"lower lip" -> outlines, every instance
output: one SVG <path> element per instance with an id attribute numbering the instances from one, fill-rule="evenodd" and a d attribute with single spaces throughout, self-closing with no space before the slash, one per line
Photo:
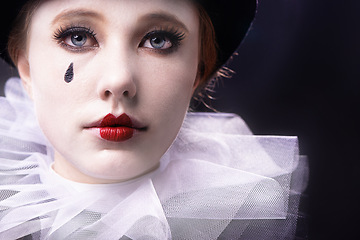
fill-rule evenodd
<path id="1" fill-rule="evenodd" d="M 133 128 L 125 127 L 101 127 L 100 130 L 100 136 L 102 139 L 114 142 L 122 142 L 128 140 L 133 137 L 134 133 L 134 129 Z"/>

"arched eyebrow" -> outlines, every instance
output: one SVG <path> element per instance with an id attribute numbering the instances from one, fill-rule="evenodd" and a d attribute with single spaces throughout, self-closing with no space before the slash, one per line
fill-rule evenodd
<path id="1" fill-rule="evenodd" d="M 71 18 L 77 17 L 89 17 L 94 18 L 101 21 L 104 21 L 104 17 L 100 14 L 96 12 L 90 10 L 84 9 L 74 9 L 70 10 L 67 10 L 60 13 L 52 20 L 52 25 L 56 24 L 57 22 Z"/>
<path id="2" fill-rule="evenodd" d="M 152 23 L 158 23 L 158 22 L 166 24 L 170 24 L 175 27 L 182 28 L 184 31 L 189 32 L 189 31 L 185 24 L 179 20 L 176 16 L 165 12 L 155 12 L 153 13 L 149 13 L 142 16 L 138 19 L 138 22 L 143 22 L 151 24 Z"/>
<path id="3" fill-rule="evenodd" d="M 151 24 L 159 23 L 166 24 L 170 24 L 175 27 L 182 28 L 185 32 L 189 32 L 189 31 L 185 24 L 181 21 L 174 15 L 166 12 L 160 11 L 156 12 L 148 13 L 139 18 L 137 22 Z M 52 21 L 52 25 L 55 25 L 57 22 L 71 19 L 72 18 L 84 18 L 82 17 L 94 18 L 99 21 L 106 21 L 105 17 L 101 14 L 91 10 L 85 9 L 79 8 L 81 9 L 76 9 L 66 10 L 58 14 Z"/>

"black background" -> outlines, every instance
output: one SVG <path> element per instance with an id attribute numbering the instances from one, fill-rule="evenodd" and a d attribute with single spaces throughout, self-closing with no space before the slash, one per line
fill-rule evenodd
<path id="1" fill-rule="evenodd" d="M 219 111 L 238 113 L 243 117 L 255 134 L 299 135 L 301 153 L 307 155 L 309 159 L 310 175 L 309 184 L 302 207 L 308 220 L 309 229 L 308 234 L 309 239 L 353 239 L 359 235 L 360 193 L 360 159 L 358 155 L 360 148 L 359 134 L 360 104 L 360 0 L 261 0 L 257 17 L 249 34 L 239 49 L 239 54 L 229 66 L 237 73 L 233 78 L 219 82 L 213 95 L 216 99 L 211 105 Z M 0 64 L 1 84 L 11 75 L 16 74 L 4 64 Z"/>

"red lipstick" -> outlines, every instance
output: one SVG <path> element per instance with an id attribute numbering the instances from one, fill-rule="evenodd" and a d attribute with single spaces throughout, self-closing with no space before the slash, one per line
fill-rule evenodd
<path id="1" fill-rule="evenodd" d="M 118 117 L 116 117 L 112 114 L 109 114 L 104 117 L 100 124 L 100 137 L 106 140 L 116 142 L 120 142 L 125 141 L 133 137 L 134 131 L 133 125 L 131 120 L 129 116 L 124 113 Z"/>

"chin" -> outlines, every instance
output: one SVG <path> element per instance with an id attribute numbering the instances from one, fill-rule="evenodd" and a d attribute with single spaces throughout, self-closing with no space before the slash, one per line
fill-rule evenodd
<path id="1" fill-rule="evenodd" d="M 86 164 L 87 165 L 81 167 L 83 173 L 88 176 L 92 178 L 97 179 L 108 180 L 112 182 L 119 182 L 129 180 L 140 176 L 154 169 L 154 166 L 158 165 L 159 161 L 149 161 L 145 162 L 138 159 L 134 157 L 118 154 L 110 154 L 110 156 L 99 158 L 93 161 L 89 161 L 90 165 Z"/>

